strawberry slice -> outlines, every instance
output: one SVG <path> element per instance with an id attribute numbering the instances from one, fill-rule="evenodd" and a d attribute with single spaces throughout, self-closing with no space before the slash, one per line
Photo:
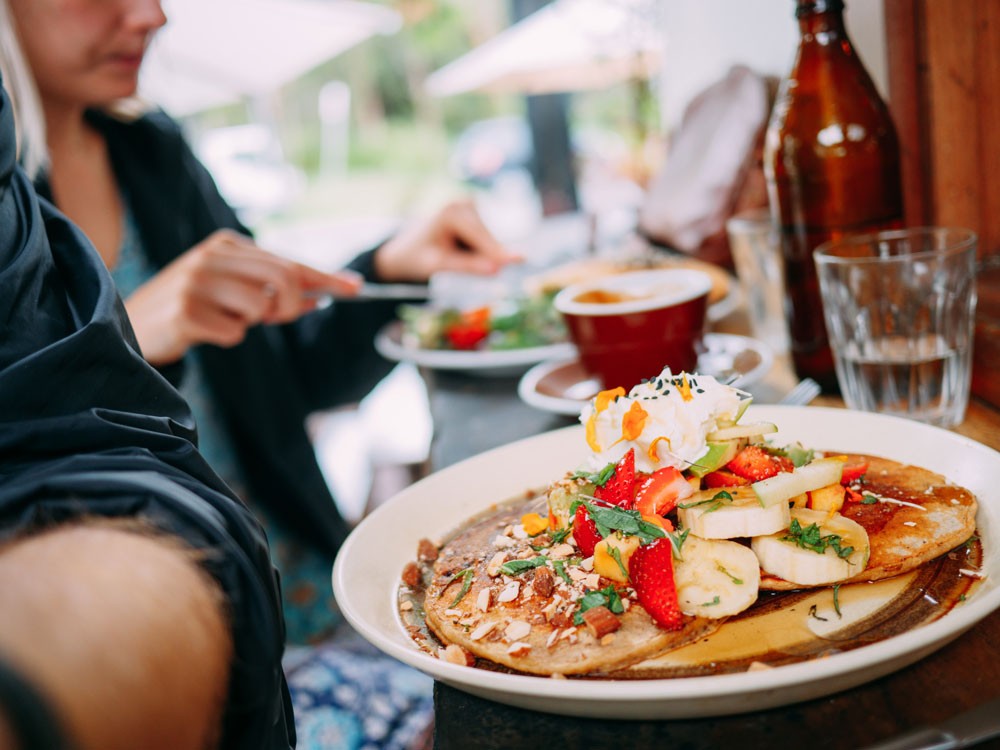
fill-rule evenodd
<path id="1" fill-rule="evenodd" d="M 669 630 L 676 630 L 682 628 L 683 616 L 679 606 L 673 572 L 673 559 L 672 544 L 668 538 L 659 538 L 649 544 L 641 546 L 632 554 L 628 564 L 630 581 L 640 603 L 650 616 L 663 628 Z"/>
<path id="2" fill-rule="evenodd" d="M 862 478 L 868 470 L 868 461 L 855 461 L 846 463 L 843 469 L 840 483 L 845 486 L 849 485 Z"/>
<path id="3" fill-rule="evenodd" d="M 596 488 L 594 495 L 597 499 L 619 506 L 625 509 L 632 509 L 635 485 L 635 465 L 634 448 L 630 448 L 628 452 L 623 455 L 616 466 L 614 473 L 603 486 Z"/>
<path id="4" fill-rule="evenodd" d="M 671 467 L 664 467 L 645 477 L 640 481 L 634 499 L 634 508 L 644 515 L 664 515 L 672 510 L 679 500 L 686 498 L 693 494 L 694 490 L 678 469 Z"/>
<path id="5" fill-rule="evenodd" d="M 788 458 L 771 455 L 757 445 L 747 445 L 724 467 L 734 474 L 752 482 L 764 480 L 782 472 L 792 472 L 795 466 Z"/>
<path id="6" fill-rule="evenodd" d="M 592 556 L 597 544 L 602 538 L 585 505 L 579 505 L 575 511 L 572 534 L 581 553 L 586 557 Z"/>
<path id="7" fill-rule="evenodd" d="M 708 489 L 746 485 L 751 483 L 749 480 L 737 475 L 732 472 L 725 469 L 719 469 L 708 473 L 702 478 L 704 487 Z"/>

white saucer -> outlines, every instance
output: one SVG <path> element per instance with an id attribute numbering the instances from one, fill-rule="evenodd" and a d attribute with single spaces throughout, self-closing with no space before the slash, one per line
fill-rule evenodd
<path id="1" fill-rule="evenodd" d="M 583 405 L 600 390 L 600 383 L 585 371 L 578 358 L 542 362 L 526 372 L 519 382 L 518 394 L 527 404 L 542 410 L 569 416 L 578 416 Z M 731 385 L 743 389 L 760 380 L 771 368 L 774 358 L 773 352 L 766 344 L 753 338 L 730 334 L 709 333 L 704 336 L 705 351 L 699 357 L 697 372 L 714 376 L 719 380 L 726 381 L 736 376 Z"/>

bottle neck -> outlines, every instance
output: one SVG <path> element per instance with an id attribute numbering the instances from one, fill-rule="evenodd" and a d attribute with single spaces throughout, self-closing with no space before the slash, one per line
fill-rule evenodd
<path id="1" fill-rule="evenodd" d="M 846 41 L 847 36 L 843 18 L 844 3 L 840 0 L 797 0 L 796 12 L 801 38 L 809 41 L 816 40 L 821 42 Z"/>

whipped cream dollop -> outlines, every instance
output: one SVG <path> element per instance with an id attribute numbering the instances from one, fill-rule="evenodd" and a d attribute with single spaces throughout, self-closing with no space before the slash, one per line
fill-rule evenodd
<path id="1" fill-rule="evenodd" d="M 674 374 L 666 367 L 660 375 L 635 386 L 626 394 L 623 387 L 601 392 L 584 407 L 580 419 L 586 429 L 587 442 L 593 452 L 589 462 L 594 469 L 616 462 L 631 448 L 635 449 L 635 470 L 649 473 L 668 466 L 683 470 L 695 463 L 708 451 L 707 435 L 715 430 L 720 419 L 735 421 L 742 408 L 742 401 L 750 398 L 749 394 L 718 382 L 713 376 L 683 373 Z"/>

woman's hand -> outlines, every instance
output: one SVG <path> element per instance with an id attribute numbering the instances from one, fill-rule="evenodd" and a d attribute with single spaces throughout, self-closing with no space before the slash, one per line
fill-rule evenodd
<path id="1" fill-rule="evenodd" d="M 447 270 L 491 275 L 508 263 L 520 261 L 520 257 L 511 254 L 500 244 L 483 223 L 470 201 L 449 203 L 431 219 L 406 228 L 383 245 L 375 254 L 375 270 L 380 279 L 387 282 L 406 281 L 427 281 L 433 272 Z"/>
<path id="2" fill-rule="evenodd" d="M 317 303 L 307 292 L 353 294 L 360 288 L 361 276 L 348 271 L 328 274 L 264 251 L 249 238 L 229 230 L 219 230 L 179 257 L 131 295 L 125 304 L 143 355 L 152 365 L 161 366 L 177 361 L 194 345 L 205 343 L 226 347 L 234 346 L 242 341 L 248 328 L 260 323 L 283 323 L 291 321 L 314 309 Z"/>

